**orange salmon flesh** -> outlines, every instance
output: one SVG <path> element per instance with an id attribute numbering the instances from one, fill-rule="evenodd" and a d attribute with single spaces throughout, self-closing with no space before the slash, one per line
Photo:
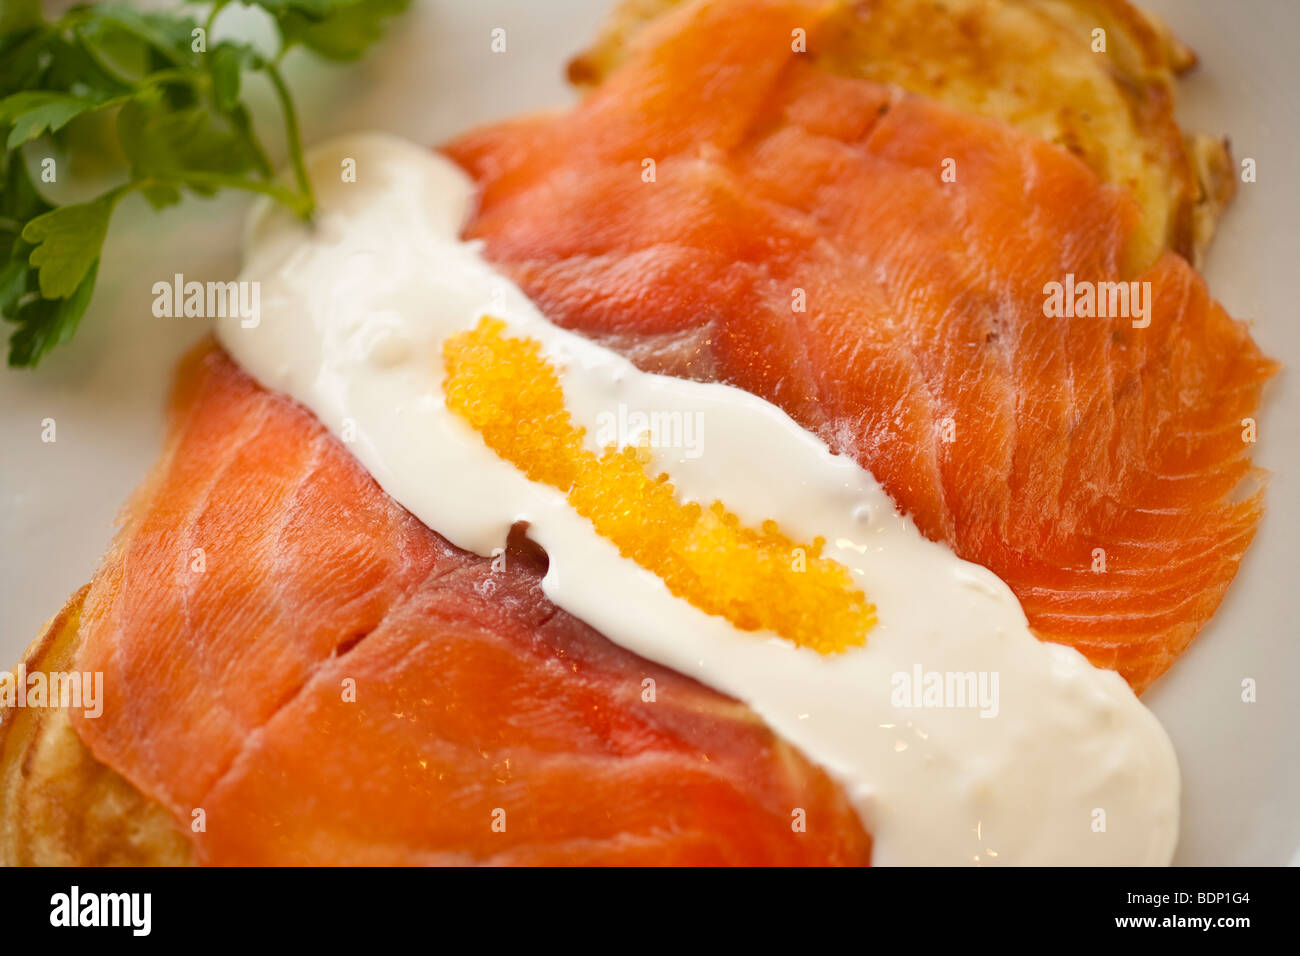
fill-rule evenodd
<path id="1" fill-rule="evenodd" d="M 814 50 L 823 5 L 789 1 L 691 4 L 648 29 L 625 64 L 572 111 L 472 131 L 447 148 L 481 187 L 467 235 L 556 322 L 618 350 L 646 369 L 734 385 L 764 397 L 872 472 L 924 533 L 999 574 L 1017 593 L 1036 632 L 1122 674 L 1138 692 L 1160 676 L 1215 611 L 1260 521 L 1263 491 L 1238 492 L 1254 472 L 1241 431 L 1274 367 L 1183 259 L 1170 252 L 1139 274 L 1128 267 L 1136 204 L 1060 148 L 883 85 L 819 72 L 790 47 L 791 29 L 804 29 Z M 75 669 L 105 672 L 105 714 L 73 725 L 95 756 L 171 811 L 205 863 L 867 863 L 871 841 L 841 788 L 768 730 L 747 707 L 617 647 L 541 595 L 545 556 L 515 533 L 503 568 L 454 548 L 390 499 L 315 418 L 285 397 L 264 391 L 209 345 L 181 367 L 163 459 L 127 508 L 122 529 L 86 597 Z M 1044 316 L 1044 288 L 1064 280 L 1150 282 L 1150 324 L 1136 329 L 1129 317 Z"/>

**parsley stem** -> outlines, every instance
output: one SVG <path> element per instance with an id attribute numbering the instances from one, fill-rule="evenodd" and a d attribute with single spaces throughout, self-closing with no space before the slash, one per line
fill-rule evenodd
<path id="1" fill-rule="evenodd" d="M 204 28 L 207 35 L 210 37 L 214 23 L 218 15 L 230 0 L 216 0 L 206 19 Z"/>
<path id="2" fill-rule="evenodd" d="M 77 42 L 77 46 L 96 67 L 112 80 L 125 88 L 130 89 L 137 85 L 137 79 L 122 72 L 96 49 L 93 43 L 89 43 L 79 27 L 74 27 L 72 32 Z"/>
<path id="3" fill-rule="evenodd" d="M 266 71 L 276 91 L 284 114 L 289 155 L 299 189 L 306 202 L 305 212 L 298 213 L 305 218 L 310 218 L 315 208 L 314 194 L 305 166 L 301 137 L 296 114 L 289 91 L 277 66 L 272 63 L 266 65 Z"/>
<path id="4" fill-rule="evenodd" d="M 206 78 L 201 75 L 196 75 L 193 71 L 181 69 L 168 69 L 154 72 L 145 77 L 137 84 L 138 88 L 143 88 L 148 86 L 174 84 L 183 84 L 198 88 Z"/>
<path id="5" fill-rule="evenodd" d="M 310 196 L 295 192 L 276 183 L 246 178 L 228 174 L 193 170 L 187 170 L 177 173 L 175 181 L 186 185 L 237 189 L 266 195 L 287 207 L 302 219 L 309 219 L 315 203 Z"/>
<path id="6" fill-rule="evenodd" d="M 188 66 L 185 56 L 174 49 L 167 36 L 152 29 L 145 21 L 130 15 L 115 15 L 111 12 L 108 18 L 114 27 L 130 35 L 156 52 L 175 67 L 183 69 Z M 92 7 L 74 7 L 52 25 L 56 32 L 67 28 L 77 33 L 83 24 L 95 22 L 97 11 Z M 125 13 L 130 14 L 129 9 Z"/>

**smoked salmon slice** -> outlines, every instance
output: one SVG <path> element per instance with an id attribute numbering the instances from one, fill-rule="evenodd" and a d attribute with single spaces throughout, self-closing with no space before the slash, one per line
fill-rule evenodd
<path id="1" fill-rule="evenodd" d="M 645 368 L 736 385 L 765 397 L 872 471 L 923 532 L 997 572 L 1015 589 L 1040 637 L 1074 646 L 1142 690 L 1165 669 L 1216 609 L 1256 528 L 1263 504 L 1242 432 L 1274 367 L 1182 258 L 1168 253 L 1139 273 L 1131 265 L 1137 205 L 1061 149 L 872 82 L 820 73 L 790 47 L 797 28 L 815 49 L 822 3 L 694 3 L 649 28 L 626 63 L 571 113 L 508 122 L 458 139 L 449 151 L 480 183 L 480 204 L 468 231 L 554 321 L 619 349 Z M 618 648 L 540 594 L 545 558 L 516 533 L 502 565 L 458 551 L 386 496 L 340 443 L 290 399 L 262 390 L 210 345 L 180 368 L 165 454 L 126 510 L 123 527 L 83 602 L 75 670 L 103 672 L 108 695 L 100 719 L 70 718 L 91 753 L 172 814 L 204 863 L 867 863 L 871 842 L 843 791 L 738 703 Z M 1151 283 L 1146 316 L 1045 316 L 1045 289 L 1064 280 Z"/>
<path id="2" fill-rule="evenodd" d="M 1001 124 L 968 116 L 885 85 L 821 72 L 790 41 L 802 29 L 813 52 L 826 5 L 794 1 L 735 3 L 690 3 L 647 28 L 626 62 L 569 113 L 518 120 L 470 133 L 448 147 L 482 189 L 477 213 L 467 231 L 554 321 L 621 351 L 645 369 L 737 385 L 766 398 L 870 470 L 922 531 L 1009 582 L 1040 637 L 1076 647 L 1098 666 L 1116 669 L 1140 692 L 1165 670 L 1216 610 L 1254 533 L 1262 511 L 1262 484 L 1249 459 L 1261 387 L 1275 368 L 1182 258 L 1168 252 L 1141 273 L 1134 271 L 1138 206 L 1125 191 L 1104 184 L 1070 153 Z M 1136 307 L 1128 313 L 1045 315 L 1050 284 L 1130 283 Z"/>
<path id="3" fill-rule="evenodd" d="M 546 561 L 519 534 L 501 559 L 481 559 L 451 546 L 390 499 L 333 436 L 291 399 L 262 390 L 219 350 L 208 345 L 186 359 L 179 372 L 165 454 L 126 512 L 125 524 L 85 600 L 75 667 L 104 672 L 105 710 L 99 720 L 73 714 L 74 728 L 93 754 L 170 811 L 191 837 L 197 861 L 212 864 L 865 864 L 871 841 L 838 786 L 772 733 L 747 707 L 617 647 L 545 599 L 539 585 Z"/>

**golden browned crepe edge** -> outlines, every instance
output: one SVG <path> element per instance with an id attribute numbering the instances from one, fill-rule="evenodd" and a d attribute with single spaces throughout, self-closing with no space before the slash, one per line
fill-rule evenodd
<path id="1" fill-rule="evenodd" d="M 0 707 L 0 866 L 36 866 L 186 865 L 192 861 L 189 841 L 164 808 L 142 795 L 133 785 L 94 758 L 72 728 L 67 711 L 58 707 Z M 89 589 L 88 585 L 76 592 L 29 647 L 23 658 L 28 673 L 69 671 L 79 639 L 78 626 L 82 604 Z"/>
<path id="2" fill-rule="evenodd" d="M 1168 248 L 1199 266 L 1223 210 L 1235 191 L 1235 172 L 1226 139 L 1182 131 L 1175 118 L 1175 78 L 1195 66 L 1197 57 L 1161 22 L 1125 0 L 839 0 L 811 54 L 828 71 L 894 84 L 962 111 L 1000 120 L 1074 153 L 1107 182 L 1126 187 L 1138 201 L 1143 216 L 1131 248 L 1131 268 L 1142 269 Z M 569 64 L 569 80 L 579 87 L 595 87 L 624 59 L 642 31 L 685 0 L 623 0 L 609 16 L 595 42 Z M 1095 26 L 1106 30 L 1107 54 L 1092 53 L 1089 43 Z"/>

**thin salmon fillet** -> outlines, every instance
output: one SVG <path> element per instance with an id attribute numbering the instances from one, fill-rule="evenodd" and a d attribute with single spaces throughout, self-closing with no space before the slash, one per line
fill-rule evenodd
<path id="1" fill-rule="evenodd" d="M 793 26 L 816 32 L 818 5 L 759 2 L 692 6 L 649 31 L 640 52 L 572 114 L 505 123 L 460 139 L 450 151 L 482 184 L 481 204 L 470 230 L 554 320 L 619 348 L 645 367 L 735 384 L 766 397 L 871 469 L 926 533 L 998 572 L 1015 588 L 1040 635 L 1074 645 L 1142 688 L 1162 671 L 1218 605 L 1260 517 L 1260 494 L 1236 495 L 1252 467 L 1238 431 L 1273 368 L 1182 259 L 1169 254 L 1139 278 L 1153 283 L 1155 311 L 1146 330 L 1121 320 L 1043 318 L 1043 282 L 1123 277 L 1135 205 L 1066 154 L 1014 132 L 866 82 L 814 72 L 789 51 Z M 291 400 L 259 390 L 219 352 L 203 350 L 181 369 L 167 451 L 126 512 L 124 527 L 85 599 L 76 669 L 105 672 L 104 717 L 71 719 L 92 753 L 190 827 L 197 857 L 205 863 L 461 862 L 866 862 L 870 841 L 840 790 L 735 702 L 620 650 L 540 596 L 541 557 L 516 540 L 504 571 L 453 548 L 384 495 L 338 442 Z M 942 159 L 956 159 L 957 183 L 939 180 Z M 1090 570 L 1098 546 L 1108 557 L 1104 575 Z M 642 182 L 643 158 L 656 159 L 655 181 Z M 645 678 L 655 680 L 655 703 L 642 700 Z M 802 808 L 808 832 L 790 826 Z"/>
<path id="2" fill-rule="evenodd" d="M 96 757 L 169 810 L 191 835 L 197 861 L 212 864 L 817 864 L 869 862 L 870 840 L 838 786 L 770 732 L 748 708 L 619 648 L 545 599 L 539 585 L 546 561 L 517 534 L 502 567 L 452 547 L 389 498 L 335 438 L 298 404 L 258 387 L 219 350 L 206 345 L 188 358 L 179 370 L 166 451 L 127 509 L 124 526 L 85 598 L 75 668 L 104 673 L 105 710 L 98 720 L 72 714 L 74 729 Z"/>
<path id="3" fill-rule="evenodd" d="M 792 30 L 803 29 L 814 52 L 825 4 L 780 0 L 722 2 L 689 4 L 648 28 L 626 63 L 569 113 L 518 120 L 470 133 L 448 147 L 482 188 L 477 214 L 467 231 L 555 322 L 619 349 L 644 368 L 735 385 L 763 396 L 870 470 L 924 533 L 996 572 L 1013 587 L 1039 637 L 1076 647 L 1098 666 L 1116 669 L 1140 692 L 1166 670 L 1218 607 L 1262 516 L 1262 491 L 1242 433 L 1275 366 L 1207 292 L 1204 282 L 1181 257 L 1168 252 L 1139 276 L 1128 271 L 1138 208 L 1128 193 L 1105 184 L 1069 153 L 1019 132 L 868 81 L 827 75 L 791 49 Z M 1131 318 L 1045 318 L 1045 285 L 1067 277 L 1090 281 L 1134 280 L 1152 284 L 1150 326 L 1134 329 Z M 948 160 L 956 181 L 941 178 Z"/>

